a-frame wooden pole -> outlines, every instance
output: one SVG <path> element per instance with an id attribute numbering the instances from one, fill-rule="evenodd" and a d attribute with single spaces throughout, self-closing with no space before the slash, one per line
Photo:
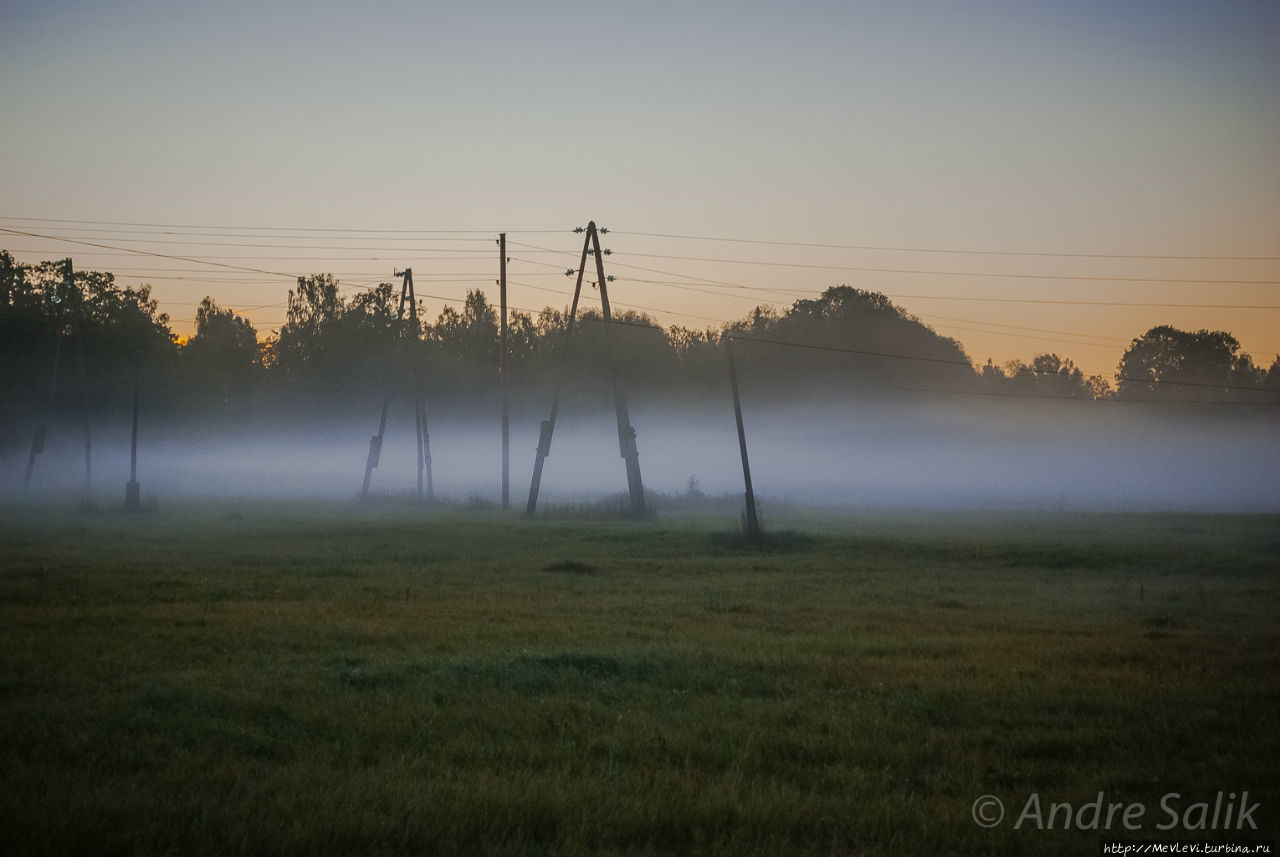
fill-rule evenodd
<path id="1" fill-rule="evenodd" d="M 377 433 L 370 438 L 370 445 L 362 487 L 361 496 L 367 497 L 373 469 L 378 466 L 385 433 L 390 397 L 389 383 L 384 393 Z M 429 468 L 429 449 L 426 445 L 427 437 L 425 415 L 421 402 L 416 366 L 416 348 L 413 357 L 415 362 L 413 374 L 415 418 L 419 447 L 419 497 L 422 490 L 422 471 L 425 459 L 426 467 Z M 396 274 L 403 277 L 402 286 L 395 327 L 393 331 L 393 350 L 395 346 L 395 338 L 401 330 L 406 304 L 410 305 L 415 313 L 414 318 L 416 322 L 416 304 L 414 300 L 411 268 Z"/>
<path id="2" fill-rule="evenodd" d="M 602 303 L 611 379 L 614 390 L 620 452 L 626 464 L 628 487 L 632 511 L 637 515 L 645 513 L 645 499 L 638 459 L 635 431 L 630 422 L 626 400 L 617 378 L 611 350 L 610 308 L 597 227 L 593 221 L 588 224 L 576 280 L 572 305 L 566 327 L 560 377 L 562 377 L 575 320 L 588 253 L 593 254 Z M 545 458 L 549 455 L 551 441 L 558 411 L 560 384 L 558 380 L 550 418 L 542 423 L 526 514 L 532 516 L 535 512 Z"/>
<path id="3" fill-rule="evenodd" d="M 501 503 L 503 511 L 510 508 L 510 465 L 509 446 L 510 440 L 507 365 L 508 354 L 507 291 L 506 266 L 507 260 L 505 248 L 507 234 L 501 233 L 498 238 L 500 258 L 500 347 L 499 362 L 501 405 Z"/>
<path id="4" fill-rule="evenodd" d="M 549 454 L 559 407 L 560 387 L 571 341 L 591 237 L 594 232 L 594 223 L 585 241 L 578 268 L 574 293 L 563 339 L 561 359 L 561 365 L 549 418 L 540 424 L 540 434 L 526 508 L 526 514 L 531 517 L 535 514 L 544 462 Z"/>
<path id="5" fill-rule="evenodd" d="M 402 305 L 407 302 L 411 322 L 409 326 L 412 333 L 411 352 L 411 383 L 413 387 L 417 449 L 418 453 L 417 494 L 421 499 L 424 491 L 424 472 L 425 476 L 425 494 L 428 499 L 434 499 L 429 429 L 426 409 L 419 324 L 417 314 L 417 306 L 411 269 L 404 270 L 404 284 L 402 288 Z"/>
<path id="6" fill-rule="evenodd" d="M 630 421 L 626 399 L 618 380 L 611 347 L 612 332 L 610 328 L 611 314 L 598 235 L 593 221 L 588 227 L 588 240 L 594 242 L 594 254 L 605 325 L 605 339 L 614 394 L 620 454 L 625 461 L 631 507 L 634 514 L 641 515 L 645 513 L 645 497 L 639 464 L 635 430 Z"/>

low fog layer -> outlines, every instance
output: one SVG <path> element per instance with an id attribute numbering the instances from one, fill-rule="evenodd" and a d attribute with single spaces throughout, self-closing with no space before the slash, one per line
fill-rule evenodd
<path id="1" fill-rule="evenodd" d="M 947 397 L 905 399 L 832 405 L 819 401 L 781 405 L 743 401 L 754 487 L 764 501 L 857 508 L 1040 509 L 1135 511 L 1280 512 L 1280 413 L 1154 405 Z M 359 494 L 370 436 L 377 428 L 377 413 L 286 425 L 265 419 L 256 425 L 174 424 L 141 428 L 138 473 L 144 500 L 216 498 L 353 498 Z M 726 398 L 676 410 L 639 401 L 631 403 L 644 483 L 653 494 L 683 495 L 692 476 L 706 496 L 742 494 L 742 476 L 732 408 Z M 542 484 L 542 502 L 588 501 L 626 490 L 613 412 L 588 412 L 562 407 Z M 500 498 L 500 431 L 496 413 L 462 420 L 441 414 L 430 419 L 430 447 L 436 496 L 453 501 Z M 83 437 L 76 425 L 53 426 L 27 492 L 21 488 L 29 438 L 8 437 L 0 467 L 3 502 L 78 498 L 84 480 Z M 394 408 L 370 492 L 381 495 L 412 495 L 417 480 L 413 417 Z M 95 503 L 122 502 L 129 466 L 128 425 L 94 426 L 93 474 Z M 511 422 L 511 495 L 514 508 L 525 505 L 543 411 L 513 414 Z"/>

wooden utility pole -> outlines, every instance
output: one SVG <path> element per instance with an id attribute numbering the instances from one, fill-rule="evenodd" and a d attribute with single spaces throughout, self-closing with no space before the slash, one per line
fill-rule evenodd
<path id="1" fill-rule="evenodd" d="M 65 262 L 67 290 L 70 296 L 69 300 L 74 300 L 74 317 L 77 365 L 81 388 L 85 473 L 81 507 L 85 509 L 89 508 L 92 502 L 90 404 L 88 383 L 84 357 L 84 311 L 83 298 L 75 286 L 72 260 L 68 258 Z"/>
<path id="2" fill-rule="evenodd" d="M 419 497 L 423 496 L 425 470 L 425 492 L 428 499 L 433 499 L 434 495 L 428 425 L 425 404 L 425 395 L 421 378 L 419 357 L 415 354 L 413 364 L 415 375 L 413 382 L 415 394 L 415 420 L 417 439 L 418 462 L 417 475 L 417 493 Z"/>
<path id="3" fill-rule="evenodd" d="M 508 347 L 506 257 L 505 247 L 506 233 L 500 233 L 498 241 L 500 256 L 500 358 L 499 362 L 501 401 L 501 503 L 503 511 L 509 509 L 510 503 L 509 468 L 509 409 L 507 367 Z"/>
<path id="4" fill-rule="evenodd" d="M 420 498 L 423 494 L 425 468 L 427 497 L 433 496 L 429 439 L 417 345 L 418 333 L 415 299 L 411 268 L 394 274 L 402 277 L 402 287 L 393 336 L 393 342 L 403 328 L 404 313 L 407 304 L 413 314 L 414 349 L 411 355 L 411 374 L 418 456 L 417 493 Z M 378 466 L 385 433 L 390 397 L 390 384 L 388 384 L 382 405 L 377 433 L 370 437 L 370 445 L 362 487 L 361 496 L 367 497 L 373 469 Z"/>
<path id="5" fill-rule="evenodd" d="M 607 291 L 607 282 L 604 272 L 598 237 L 595 237 L 595 262 L 602 305 L 602 312 L 605 325 L 605 339 L 609 366 L 614 395 L 620 453 L 625 462 L 631 506 L 634 513 L 638 515 L 645 513 L 645 498 L 639 465 L 635 431 L 630 422 L 626 398 L 617 380 L 616 368 L 611 347 L 612 336 L 610 307 Z M 594 221 L 589 226 L 589 235 L 594 235 Z"/>
<path id="6" fill-rule="evenodd" d="M 610 348 L 609 357 L 611 377 L 614 390 L 620 452 L 625 461 L 632 512 L 638 515 L 645 513 L 645 499 L 639 464 L 635 430 L 631 425 L 625 397 L 618 382 Z M 602 302 L 606 344 L 611 341 L 610 310 L 607 293 L 607 280 L 604 271 L 597 227 L 593 221 L 586 226 L 584 245 L 577 273 L 574 294 L 565 330 L 560 377 L 567 360 L 588 254 L 594 254 L 597 277 Z M 549 419 L 542 422 L 526 511 L 530 517 L 535 514 L 544 462 L 549 453 L 558 412 L 560 378 L 558 381 Z"/>
<path id="7" fill-rule="evenodd" d="M 732 338 L 726 335 L 725 341 L 730 381 L 745 487 L 746 517 L 746 537 L 753 539 L 759 538 L 761 535 L 750 471 L 734 356 Z"/>

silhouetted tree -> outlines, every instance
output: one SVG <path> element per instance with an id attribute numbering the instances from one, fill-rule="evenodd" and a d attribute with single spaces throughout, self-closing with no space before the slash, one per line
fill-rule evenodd
<path id="1" fill-rule="evenodd" d="M 132 367 L 137 360 L 166 370 L 175 352 L 174 337 L 168 326 L 168 316 L 160 312 L 148 286 L 121 289 L 108 272 L 76 271 L 68 279 L 69 260 L 26 265 L 17 264 L 11 255 L 0 251 L 0 360 L 3 364 L 7 409 L 30 411 L 45 406 L 55 351 L 61 352 L 59 407 L 83 405 L 79 382 L 79 358 L 82 354 L 90 404 L 95 411 L 125 408 L 132 385 Z"/>
<path id="2" fill-rule="evenodd" d="M 461 313 L 449 306 L 445 306 L 429 329 L 430 338 L 438 347 L 437 352 L 453 363 L 455 369 L 467 371 L 478 379 L 496 378 L 498 362 L 499 324 L 497 312 L 488 302 L 482 290 L 468 290 Z"/>
<path id="3" fill-rule="evenodd" d="M 1086 376 L 1070 359 L 1060 357 L 1055 353 L 1044 353 L 1034 357 L 1030 366 L 1019 360 L 1010 361 L 1002 368 L 993 365 L 990 360 L 982 367 L 981 376 L 985 387 L 993 391 L 1045 397 L 1094 399 L 1105 397 L 1109 391 L 1109 384 L 1100 376 Z"/>
<path id="4" fill-rule="evenodd" d="M 673 326 L 667 329 L 667 338 L 679 368 L 679 390 L 697 396 L 705 395 L 709 389 L 722 390 L 727 366 L 722 347 L 720 332 L 710 329 L 700 331 L 678 326 Z"/>
<path id="5" fill-rule="evenodd" d="M 196 314 L 196 333 L 181 351 L 148 286 L 120 289 L 109 272 L 77 271 L 68 279 L 66 261 L 24 265 L 0 250 L 0 377 L 5 415 L 44 407 L 55 344 L 65 334 L 63 358 L 70 360 L 81 342 L 94 406 L 124 408 L 132 385 L 132 365 L 139 361 L 153 380 L 185 379 L 184 407 L 202 396 L 220 404 L 266 381 L 274 392 L 286 391 L 327 408 L 337 399 L 353 403 L 379 399 L 388 384 L 404 379 L 414 360 L 422 367 L 429 393 L 475 392 L 483 399 L 497 390 L 499 331 L 497 312 L 480 290 L 469 291 L 460 308 L 446 306 L 424 330 L 418 306 L 397 324 L 397 292 L 391 283 L 346 294 L 331 274 L 304 276 L 289 293 L 287 320 L 277 336 L 260 343 L 250 321 L 206 297 Z M 704 332 L 675 325 L 664 330 L 646 314 L 623 310 L 606 326 L 598 310 L 582 306 L 569 352 L 565 353 L 567 309 L 547 307 L 535 316 L 513 311 L 508 323 L 508 362 L 515 393 L 543 390 L 563 372 L 566 390 L 607 398 L 610 357 L 616 377 L 629 389 L 649 387 L 669 395 L 682 391 L 697 396 L 724 386 L 726 337 L 770 341 L 738 348 L 739 368 L 759 392 L 837 394 L 841 383 L 872 387 L 979 389 L 1040 396 L 1102 399 L 1111 393 L 1104 378 L 1085 375 L 1071 360 L 1050 352 L 1000 367 L 989 360 L 975 372 L 959 342 L 940 335 L 878 293 L 837 285 L 813 300 L 798 300 L 784 312 L 760 305 L 740 320 Z M 1280 386 L 1280 356 L 1263 372 L 1223 330 L 1188 332 L 1162 325 L 1133 340 L 1118 367 L 1116 396 L 1273 401 Z M 64 406 L 78 396 L 74 363 L 67 363 L 61 379 Z"/>
<path id="6" fill-rule="evenodd" d="M 766 377 L 795 389 L 799 384 L 822 390 L 843 378 L 858 384 L 882 384 L 886 386 L 974 388 L 979 384 L 969 359 L 957 341 L 940 335 L 880 294 L 845 286 L 828 287 L 818 299 L 796 301 L 784 315 L 774 318 L 767 308 L 759 308 L 744 321 L 725 326 L 725 335 L 780 341 L 801 347 L 789 348 L 775 344 L 739 348 L 746 373 Z"/>
<path id="7" fill-rule="evenodd" d="M 1264 377 L 1261 383 L 1262 387 L 1268 390 L 1280 390 L 1280 355 L 1277 355 L 1271 364 Z"/>
<path id="8" fill-rule="evenodd" d="M 225 401 L 250 392 L 255 388 L 263 370 L 263 350 L 252 324 L 232 310 L 219 307 L 213 299 L 206 296 L 197 310 L 195 319 L 196 333 L 182 348 L 180 353 L 185 370 L 194 383 L 198 384 L 210 399 Z"/>
<path id="9" fill-rule="evenodd" d="M 387 382 L 386 373 L 397 365 L 397 342 L 412 337 L 417 323 L 416 309 L 398 330 L 395 325 L 397 298 L 392 283 L 384 283 L 349 298 L 340 295 L 338 282 L 329 273 L 299 278 L 297 288 L 289 292 L 286 322 L 279 335 L 267 344 L 267 361 L 271 372 L 298 393 L 322 393 L 325 398 L 356 395 L 363 399 L 377 399 Z"/>
<path id="10" fill-rule="evenodd" d="M 1134 339 L 1123 355 L 1116 374 L 1118 385 L 1117 396 L 1123 398 L 1162 398 L 1207 400 L 1240 399 L 1240 391 L 1233 387 L 1259 387 L 1263 373 L 1254 366 L 1249 355 L 1239 353 L 1240 343 L 1227 332 L 1202 330 L 1190 333 L 1167 325 L 1152 328 L 1140 337 Z"/>

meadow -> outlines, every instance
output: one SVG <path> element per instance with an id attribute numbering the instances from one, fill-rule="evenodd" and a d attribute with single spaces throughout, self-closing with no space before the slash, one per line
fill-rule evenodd
<path id="1" fill-rule="evenodd" d="M 655 520 L 627 521 L 572 508 L 531 521 L 491 509 L 382 503 L 191 503 L 138 514 L 0 506 L 0 851 L 17 854 L 718 854 L 722 855 L 1097 854 L 1103 839 L 1275 838 L 1280 812 L 1280 518 L 1273 516 L 772 512 L 766 544 L 743 542 L 733 509 L 660 513 Z M 1029 796 L 1077 805 L 1104 798 L 1148 807 L 1141 830 L 1041 830 L 1013 823 Z M 1182 806 L 1247 789 L 1258 831 L 1158 830 L 1161 797 L 1177 792 Z M 1003 800 L 1007 816 L 991 829 L 974 822 L 973 802 L 985 794 Z"/>

